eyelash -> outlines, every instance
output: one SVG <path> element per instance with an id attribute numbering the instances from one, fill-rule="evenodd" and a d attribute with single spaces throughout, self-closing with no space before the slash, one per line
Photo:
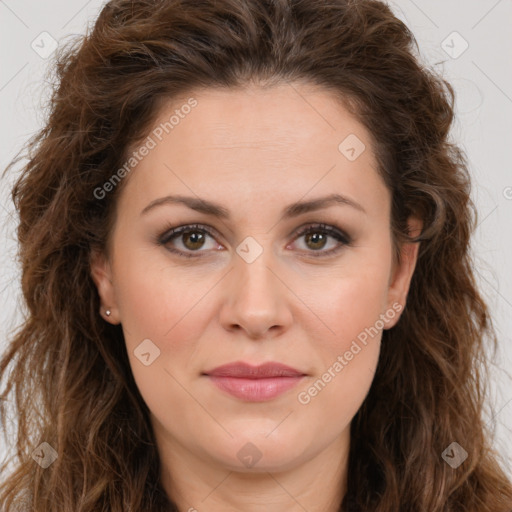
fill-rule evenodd
<path id="1" fill-rule="evenodd" d="M 311 233 L 319 233 L 326 234 L 336 239 L 341 245 L 333 249 L 326 251 L 308 251 L 312 257 L 326 257 L 335 254 L 345 246 L 350 246 L 352 242 L 351 237 L 338 228 L 321 223 L 316 223 L 299 229 L 294 235 L 294 240 Z M 185 232 L 194 232 L 196 231 L 205 233 L 215 239 L 216 233 L 207 226 L 200 224 L 190 224 L 177 227 L 168 227 L 163 234 L 158 237 L 157 243 L 165 247 L 171 252 L 183 257 L 190 258 L 201 257 L 201 254 L 195 254 L 206 251 L 196 251 L 186 252 L 166 246 L 170 241 Z"/>

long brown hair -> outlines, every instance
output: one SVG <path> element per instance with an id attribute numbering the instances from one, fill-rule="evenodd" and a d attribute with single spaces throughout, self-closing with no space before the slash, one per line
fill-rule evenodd
<path id="1" fill-rule="evenodd" d="M 470 182 L 464 153 L 447 139 L 453 118 L 454 94 L 450 84 L 417 61 L 415 37 L 383 2 L 356 0 L 114 0 L 105 5 L 91 31 L 58 51 L 53 94 L 45 127 L 26 145 L 26 160 L 12 193 L 19 216 L 18 238 L 26 316 L 0 362 L 0 377 L 6 381 L 2 394 L 2 423 L 7 438 L 8 403 L 17 421 L 14 453 L 9 475 L 0 486 L 0 509 L 64 512 L 123 512 L 177 510 L 165 494 L 159 480 L 160 464 L 146 406 L 132 378 L 121 327 L 110 325 L 99 316 L 99 297 L 90 276 L 90 249 L 105 248 L 114 219 L 114 207 L 124 182 L 99 200 L 94 193 L 121 167 L 129 149 L 147 133 L 163 101 L 200 87 L 242 87 L 250 83 L 306 82 L 326 88 L 339 98 L 372 133 L 380 172 L 392 195 L 392 230 L 396 247 L 408 238 L 405 221 L 412 213 L 424 220 L 419 257 L 404 312 L 397 326 L 383 334 L 380 362 L 368 396 L 352 422 L 347 492 L 341 510 L 373 512 L 422 511 L 512 511 L 512 486 L 499 465 L 482 418 L 487 343 L 497 343 L 487 308 L 475 285 L 468 244 L 477 217 L 469 196 Z M 458 468 L 452 468 L 441 456 L 451 442 L 458 442 L 469 456 Z M 32 459 L 33 451 L 45 441 L 59 454 L 45 470 Z"/>

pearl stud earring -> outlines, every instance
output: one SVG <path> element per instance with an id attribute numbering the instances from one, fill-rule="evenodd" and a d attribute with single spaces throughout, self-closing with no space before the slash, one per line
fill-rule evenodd
<path id="1" fill-rule="evenodd" d="M 106 311 L 105 309 L 105 314 L 106 316 L 110 316 L 111 314 L 111 312 L 108 308 Z"/>

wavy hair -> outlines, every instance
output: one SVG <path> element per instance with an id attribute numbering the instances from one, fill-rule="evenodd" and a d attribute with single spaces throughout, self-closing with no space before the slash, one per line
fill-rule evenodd
<path id="1" fill-rule="evenodd" d="M 333 93 L 371 133 L 380 173 L 392 195 L 392 230 L 396 253 L 404 241 L 422 241 L 405 311 L 395 327 L 383 333 L 381 355 L 371 389 L 352 422 L 347 491 L 340 510 L 368 512 L 427 511 L 511 512 L 512 486 L 500 465 L 482 417 L 488 364 L 487 339 L 495 348 L 496 339 L 488 309 L 476 286 L 469 242 L 476 221 L 465 154 L 447 139 L 454 116 L 454 91 L 448 82 L 420 63 L 414 36 L 383 2 L 357 0 L 113 0 L 105 5 L 91 30 L 56 51 L 52 92 L 45 125 L 8 167 L 25 160 L 11 194 L 19 216 L 18 235 L 25 315 L 0 362 L 2 428 L 7 439 L 7 413 L 10 406 L 17 422 L 9 474 L 0 485 L 0 509 L 45 512 L 152 512 L 178 510 L 160 484 L 160 462 L 146 406 L 132 377 L 121 327 L 108 324 L 98 314 L 100 301 L 89 271 L 91 250 L 106 248 L 114 221 L 114 207 L 124 182 L 100 201 L 94 194 L 123 163 L 130 147 L 147 134 L 163 102 L 198 88 L 233 88 L 255 83 L 263 85 L 300 82 L 317 85 Z M 466 462 L 453 470 L 440 455 L 455 440 L 469 453 Z M 57 451 L 58 458 L 44 470 L 30 456 L 43 440 Z M 406 220 L 412 213 L 424 221 L 424 231 L 413 240 L 406 231 Z"/>

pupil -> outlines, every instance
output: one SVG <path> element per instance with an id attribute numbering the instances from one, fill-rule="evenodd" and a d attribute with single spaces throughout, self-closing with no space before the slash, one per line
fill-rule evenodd
<path id="1" fill-rule="evenodd" d="M 197 248 L 201 247 L 203 241 L 203 235 L 202 233 L 194 232 L 189 232 L 185 234 L 184 234 L 186 241 L 191 241 L 191 243 L 193 247 L 188 247 L 191 248 Z M 185 245 L 187 246 L 186 242 Z"/>
<path id="2" fill-rule="evenodd" d="M 313 233 L 308 235 L 308 240 L 312 240 L 314 245 L 320 243 L 320 247 L 313 247 L 317 249 L 324 247 L 325 243 L 325 236 L 322 234 L 317 233 Z"/>

